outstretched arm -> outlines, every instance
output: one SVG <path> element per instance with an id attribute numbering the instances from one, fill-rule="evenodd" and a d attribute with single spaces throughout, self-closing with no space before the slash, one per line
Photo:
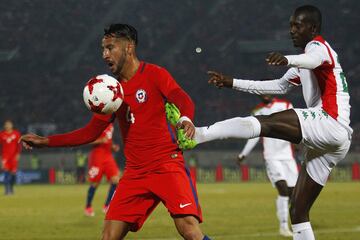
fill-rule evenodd
<path id="1" fill-rule="evenodd" d="M 105 130 L 109 123 L 108 121 L 100 119 L 94 116 L 88 124 L 84 127 L 68 133 L 50 136 L 48 137 L 44 137 L 33 134 L 27 134 L 22 136 L 20 140 L 23 142 L 23 146 L 27 149 L 31 149 L 33 147 L 61 147 L 76 146 L 89 143 L 95 141 L 101 134 Z"/>
<path id="2" fill-rule="evenodd" d="M 208 82 L 218 87 L 218 88 L 225 87 L 232 88 L 236 90 L 247 92 L 255 94 L 285 94 L 290 90 L 296 85 L 300 84 L 299 77 L 296 68 L 290 68 L 284 75 L 281 79 L 277 79 L 265 81 L 257 80 L 253 80 L 235 79 L 229 76 L 226 76 L 220 73 L 212 71 L 208 72 L 210 78 Z"/>
<path id="3" fill-rule="evenodd" d="M 294 85 L 290 83 L 290 82 L 283 78 L 278 79 L 263 81 L 250 80 L 236 79 L 233 80 L 233 89 L 240 91 L 248 92 L 254 94 L 285 94 L 289 92 L 294 86 Z"/>

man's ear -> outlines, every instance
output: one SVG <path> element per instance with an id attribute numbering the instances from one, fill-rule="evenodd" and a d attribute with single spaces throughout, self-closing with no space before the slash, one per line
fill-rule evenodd
<path id="1" fill-rule="evenodd" d="M 318 30 L 318 26 L 315 24 L 314 23 L 311 27 L 311 32 L 313 36 L 316 36 L 317 35 L 319 31 Z"/>
<path id="2" fill-rule="evenodd" d="M 134 51 L 135 45 L 131 42 L 129 42 L 126 47 L 126 53 L 128 54 L 132 54 Z"/>

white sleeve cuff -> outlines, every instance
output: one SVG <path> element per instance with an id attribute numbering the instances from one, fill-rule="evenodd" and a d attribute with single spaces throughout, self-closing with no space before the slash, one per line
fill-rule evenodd
<path id="1" fill-rule="evenodd" d="M 249 83 L 248 81 L 240 79 L 235 79 L 234 77 L 233 82 L 233 87 L 231 88 L 238 90 L 246 90 L 248 89 L 250 84 Z"/>
<path id="2" fill-rule="evenodd" d="M 188 121 L 192 123 L 191 119 L 186 116 L 184 116 L 180 117 L 180 119 L 178 121 L 178 123 L 182 123 L 184 121 Z"/>

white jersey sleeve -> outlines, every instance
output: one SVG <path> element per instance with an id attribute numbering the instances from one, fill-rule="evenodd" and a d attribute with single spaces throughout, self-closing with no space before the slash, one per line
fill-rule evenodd
<path id="1" fill-rule="evenodd" d="M 269 80 L 265 81 L 255 80 L 233 79 L 233 89 L 237 90 L 251 93 L 256 94 L 285 94 L 289 91 L 295 86 L 300 85 L 300 79 L 296 69 L 291 67 L 280 79 Z"/>
<path id="2" fill-rule="evenodd" d="M 304 54 L 296 55 L 290 55 L 284 56 L 287 58 L 288 62 L 288 66 L 303 68 L 308 69 L 314 69 L 319 66 L 326 62 L 330 64 L 332 64 L 331 59 L 325 46 L 317 41 L 311 41 L 310 43 L 306 45 L 305 52 Z"/>

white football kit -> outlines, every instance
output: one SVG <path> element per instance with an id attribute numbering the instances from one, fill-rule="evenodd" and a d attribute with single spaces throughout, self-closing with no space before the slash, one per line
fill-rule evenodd
<path id="1" fill-rule="evenodd" d="M 285 94 L 294 87 L 301 85 L 305 102 L 308 107 L 305 109 L 294 109 L 298 116 L 302 131 L 303 143 L 306 147 L 306 152 L 305 156 L 307 172 L 312 179 L 319 184 L 324 186 L 331 171 L 334 166 L 345 157 L 350 147 L 352 130 L 350 126 L 350 108 L 347 82 L 339 62 L 337 54 L 321 36 L 317 36 L 305 46 L 305 54 L 285 56 L 288 60 L 288 65 L 292 67 L 285 74 L 282 78 L 268 81 L 255 81 L 238 79 L 234 79 L 233 88 L 239 90 L 257 94 Z"/>
<path id="2" fill-rule="evenodd" d="M 279 139 L 262 137 L 261 139 L 263 144 L 263 155 L 265 160 L 265 164 L 268 177 L 274 187 L 275 187 L 275 183 L 281 180 L 286 180 L 288 187 L 294 187 L 296 183 L 298 175 L 298 171 L 296 163 L 294 157 L 293 150 L 292 146 L 290 142 Z M 253 110 L 253 115 L 269 115 L 273 113 L 283 111 L 289 109 L 293 107 L 289 101 L 273 98 L 269 104 L 265 104 L 261 103 Z M 256 145 L 259 142 L 260 138 L 249 139 L 243 149 L 239 156 L 247 156 L 252 150 Z"/>

